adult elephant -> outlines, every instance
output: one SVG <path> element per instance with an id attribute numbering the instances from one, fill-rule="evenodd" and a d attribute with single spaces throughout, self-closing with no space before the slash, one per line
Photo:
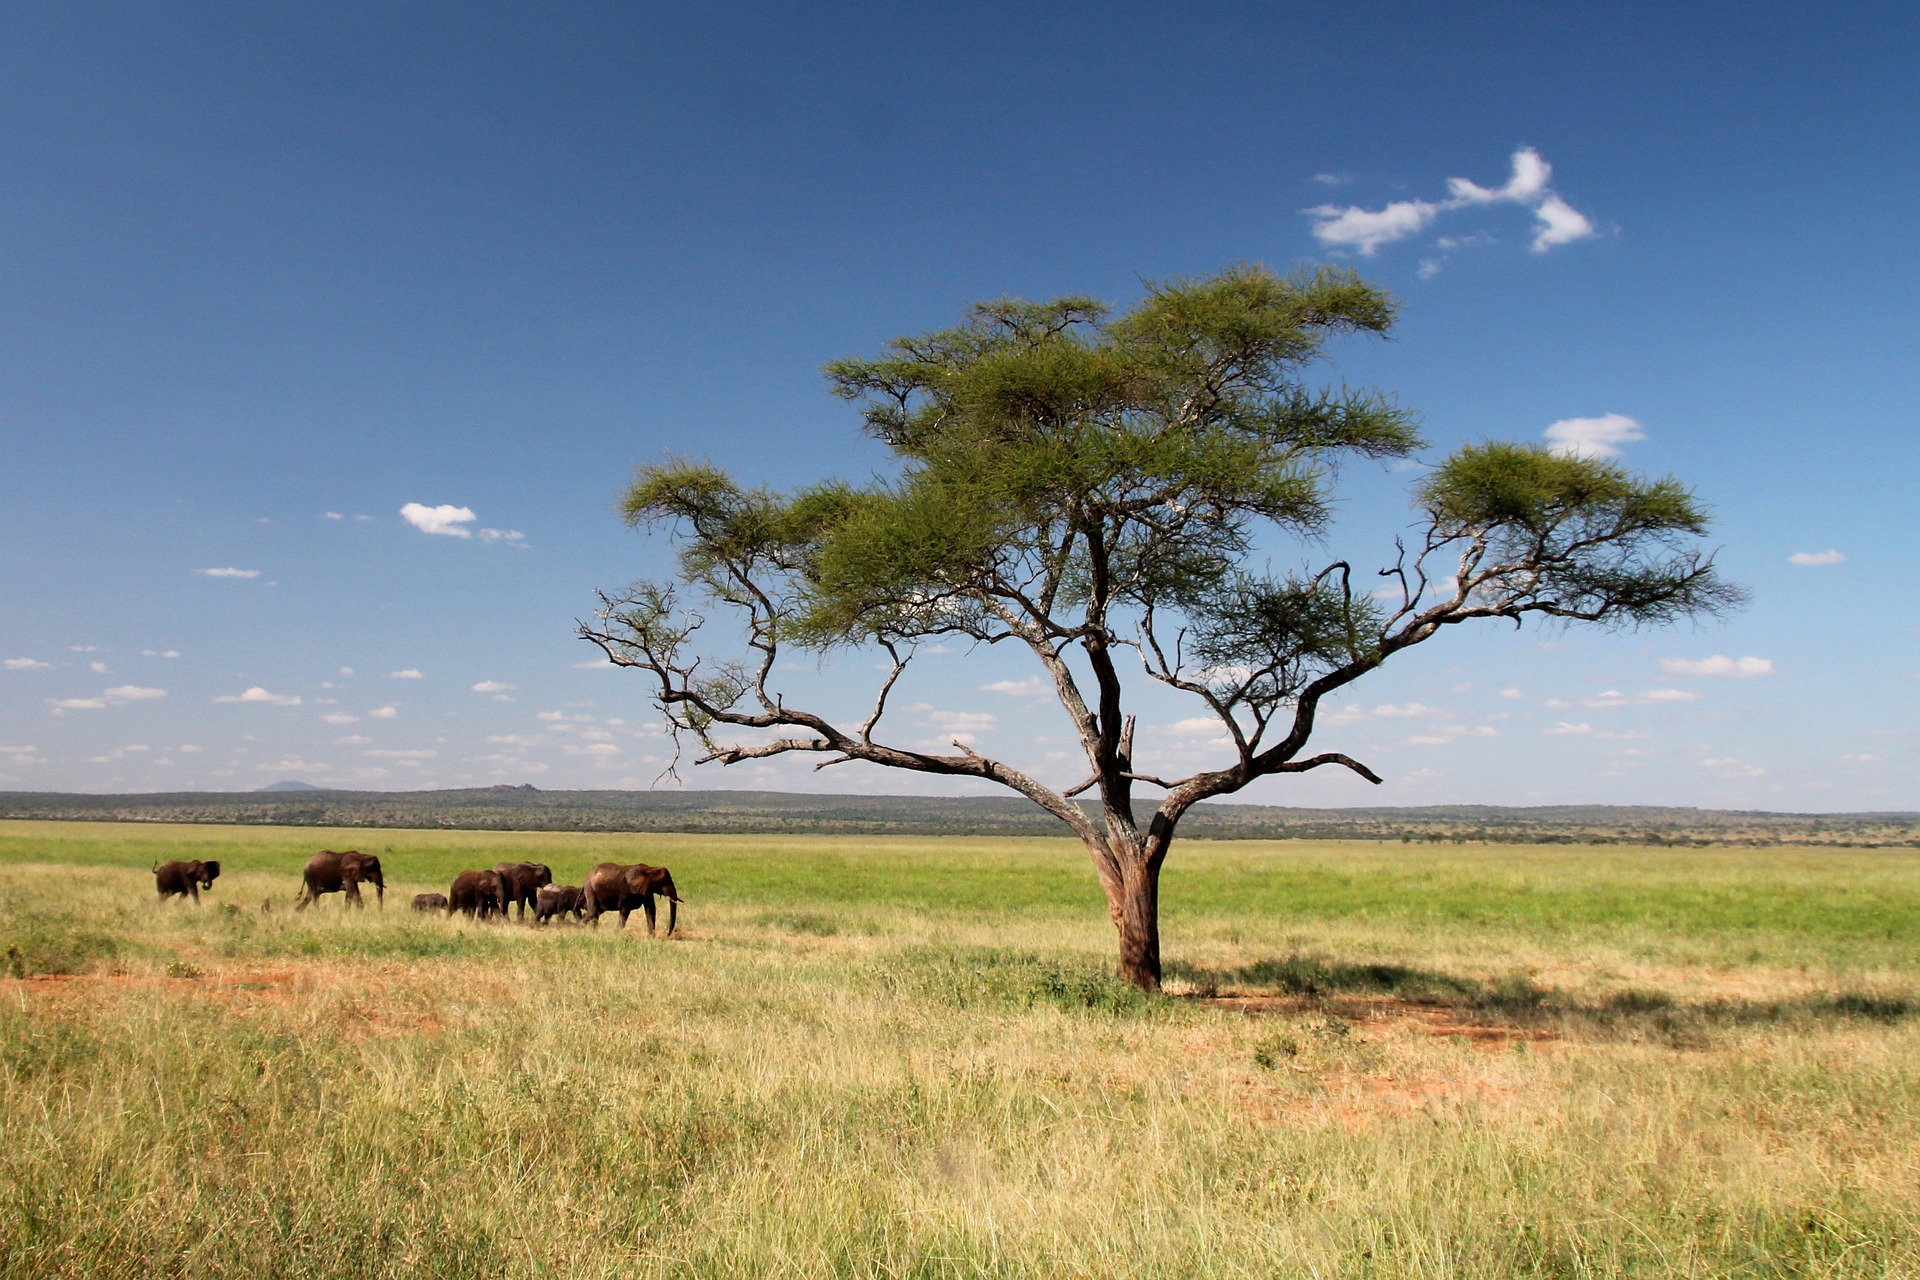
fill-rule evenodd
<path id="1" fill-rule="evenodd" d="M 536 895 L 540 889 L 553 883 L 552 871 L 547 865 L 528 862 L 499 862 L 491 869 L 501 877 L 506 889 L 508 903 L 517 904 L 516 918 L 524 921 L 528 907 L 535 905 Z"/>
<path id="2" fill-rule="evenodd" d="M 670 905 L 668 936 L 672 936 L 677 925 L 677 907 L 681 902 L 668 869 L 643 864 L 623 865 L 608 862 L 597 865 L 589 874 L 583 886 L 586 920 L 597 928 L 597 917 L 605 911 L 619 910 L 622 929 L 626 926 L 629 915 L 637 907 L 644 908 L 650 936 L 656 932 L 655 894 L 665 897 Z"/>
<path id="3" fill-rule="evenodd" d="M 495 871 L 470 870 L 458 873 L 449 890 L 449 914 L 460 912 L 471 918 L 476 915 L 483 920 L 496 912 L 504 916 L 508 903 L 504 878 Z"/>
<path id="4" fill-rule="evenodd" d="M 348 906 L 364 906 L 359 887 L 363 882 L 375 885 L 380 907 L 384 909 L 384 878 L 378 857 L 357 851 L 339 851 L 323 850 L 310 857 L 303 871 L 303 890 L 295 909 L 303 910 L 317 901 L 324 893 L 343 892 Z"/>
<path id="5" fill-rule="evenodd" d="M 156 865 L 153 870 L 160 899 L 164 901 L 172 896 L 190 896 L 197 906 L 201 887 L 209 889 L 222 870 L 218 861 L 176 861 Z"/>

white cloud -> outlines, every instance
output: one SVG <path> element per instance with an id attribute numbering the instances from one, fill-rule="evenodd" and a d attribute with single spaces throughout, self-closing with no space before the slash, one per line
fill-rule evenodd
<path id="1" fill-rule="evenodd" d="M 181 656 L 178 650 L 157 651 L 152 649 L 143 649 L 140 656 L 159 657 L 170 659 L 174 659 Z"/>
<path id="2" fill-rule="evenodd" d="M 351 677 L 354 673 L 354 668 L 343 666 L 338 669 L 338 674 L 343 677 Z"/>
<path id="3" fill-rule="evenodd" d="M 333 740 L 333 745 L 342 746 L 353 746 L 366 745 L 374 740 L 363 735 L 354 734 L 341 737 Z"/>
<path id="4" fill-rule="evenodd" d="M 1386 718 L 1428 718 L 1447 715 L 1445 712 L 1418 702 L 1410 702 L 1402 705 L 1384 704 L 1374 708 L 1372 714 L 1377 717 Z"/>
<path id="5" fill-rule="evenodd" d="M 484 680 L 469 686 L 472 692 L 487 694 L 495 694 L 504 692 L 516 688 L 513 684 L 490 680 Z"/>
<path id="6" fill-rule="evenodd" d="M 1378 210 L 1368 210 L 1355 206 L 1319 205 L 1305 211 L 1317 219 L 1310 231 L 1321 243 L 1332 247 L 1357 249 L 1363 256 L 1372 256 L 1381 245 L 1392 243 L 1425 230 L 1440 212 L 1441 205 L 1421 200 L 1395 201 Z"/>
<path id="7" fill-rule="evenodd" d="M 96 674 L 109 674 L 110 670 L 108 666 L 105 662 L 96 661 L 88 664 L 91 671 Z"/>
<path id="8" fill-rule="evenodd" d="M 479 539 L 484 543 L 502 542 L 512 545 L 525 547 L 525 534 L 517 530 L 503 530 L 491 528 L 481 528 L 478 532 Z"/>
<path id="9" fill-rule="evenodd" d="M 1343 185 L 1351 181 L 1352 175 L 1344 173 L 1332 172 L 1323 172 L 1314 174 L 1312 180 L 1317 183 L 1327 186 L 1336 186 Z"/>
<path id="10" fill-rule="evenodd" d="M 95 698 L 71 698 L 58 700 L 47 700 L 56 712 L 63 710 L 76 709 L 101 709 L 108 705 L 104 700 Z"/>
<path id="11" fill-rule="evenodd" d="M 1574 209 L 1557 195 L 1550 195 L 1534 207 L 1534 213 L 1539 222 L 1531 248 L 1535 253 L 1544 253 L 1550 248 L 1596 235 L 1594 224 L 1583 214 Z"/>
<path id="12" fill-rule="evenodd" d="M 923 723 L 941 732 L 951 734 L 969 734 L 974 731 L 991 729 L 997 726 L 998 718 L 995 714 L 987 713 L 929 710 L 922 718 Z"/>
<path id="13" fill-rule="evenodd" d="M 564 748 L 566 754 L 577 756 L 606 757 L 622 754 L 622 749 L 613 743 L 594 743 L 586 746 L 578 746 L 568 743 Z"/>
<path id="14" fill-rule="evenodd" d="M 1441 261 L 1429 258 L 1421 260 L 1416 271 L 1417 277 L 1422 280 L 1430 279 L 1440 273 L 1443 268 Z"/>
<path id="15" fill-rule="evenodd" d="M 105 690 L 102 695 L 111 701 L 118 702 L 150 700 L 166 697 L 166 693 L 164 689 L 125 685 Z"/>
<path id="16" fill-rule="evenodd" d="M 1551 168 L 1532 148 L 1523 148 L 1515 152 L 1511 160 L 1512 168 L 1510 179 L 1503 187 L 1496 189 L 1484 188 L 1466 179 L 1452 178 L 1447 181 L 1451 202 L 1457 207 L 1498 202 L 1528 203 L 1540 197 L 1546 190 Z"/>
<path id="17" fill-rule="evenodd" d="M 0 663 L 7 670 L 48 670 L 53 668 L 53 664 L 28 657 L 5 658 L 4 663 Z"/>
<path id="18" fill-rule="evenodd" d="M 1633 705 L 1653 705 L 1700 700 L 1701 694 L 1689 690 L 1662 688 L 1630 694 L 1617 690 L 1605 690 L 1598 694 L 1584 696 L 1577 701 L 1582 708 L 1602 709 L 1618 708 Z M 1548 705 L 1563 706 L 1567 704 L 1557 701 Z"/>
<path id="19" fill-rule="evenodd" d="M 1168 726 L 1167 732 L 1177 736 L 1198 737 L 1212 737 L 1226 736 L 1226 730 L 1222 721 L 1216 716 L 1201 716 L 1180 720 Z"/>
<path id="20" fill-rule="evenodd" d="M 344 725 L 358 722 L 359 717 L 344 713 L 328 713 L 319 717 L 323 722 L 334 725 Z"/>
<path id="21" fill-rule="evenodd" d="M 204 576 L 220 578 L 245 579 L 259 578 L 261 571 L 254 569 L 243 569 L 232 567 L 208 568 L 197 571 Z"/>
<path id="22" fill-rule="evenodd" d="M 1544 432 L 1553 453 L 1595 459 L 1608 459 L 1620 456 L 1619 444 L 1645 440 L 1644 429 L 1636 420 L 1618 413 L 1609 413 L 1596 418 L 1570 418 L 1554 422 Z"/>
<path id="23" fill-rule="evenodd" d="M 1843 762 L 1854 763 L 1875 763 L 1880 761 L 1881 757 L 1872 753 L 1858 753 L 1844 755 L 1840 758 Z"/>
<path id="24" fill-rule="evenodd" d="M 415 680 L 424 678 L 422 672 L 417 669 L 410 668 L 386 673 L 386 678 Z"/>
<path id="25" fill-rule="evenodd" d="M 89 653 L 110 651 L 99 646 L 93 645 L 84 645 L 76 644 L 70 646 L 70 651 L 78 653 Z"/>
<path id="26" fill-rule="evenodd" d="M 1796 552 L 1788 557 L 1788 562 L 1796 566 L 1807 567 L 1823 566 L 1843 563 L 1847 557 L 1835 548 L 1819 552 Z"/>
<path id="27" fill-rule="evenodd" d="M 339 521 L 344 519 L 343 513 L 331 511 L 324 512 L 324 519 Z"/>
<path id="28" fill-rule="evenodd" d="M 365 757 L 400 760 L 416 760 L 436 757 L 438 752 L 428 749 L 375 749 L 362 752 Z"/>
<path id="29" fill-rule="evenodd" d="M 1721 758 L 1707 757 L 1700 761 L 1701 765 L 1723 777 L 1731 779 L 1750 778 L 1764 776 L 1765 769 L 1736 758 Z"/>
<path id="30" fill-rule="evenodd" d="M 397 709 L 390 705 L 370 710 L 367 714 L 370 718 L 385 719 L 393 719 L 398 717 Z"/>
<path id="31" fill-rule="evenodd" d="M 239 703 L 262 704 L 280 706 L 296 706 L 301 704 L 301 697 L 294 695 L 277 695 L 262 687 L 254 686 L 247 689 L 238 695 L 222 695 L 213 699 L 217 703 Z"/>
<path id="32" fill-rule="evenodd" d="M 1051 683 L 1036 675 L 1020 680 L 1000 680 L 981 687 L 982 691 L 1025 697 L 1043 696 L 1054 691 Z"/>
<path id="33" fill-rule="evenodd" d="M 1487 188 L 1463 178 L 1448 178 L 1448 199 L 1439 202 L 1411 199 L 1392 202 L 1377 211 L 1354 206 L 1319 205 L 1303 211 L 1315 220 L 1310 231 L 1322 244 L 1371 256 L 1379 247 L 1425 231 L 1441 213 L 1491 204 L 1514 204 L 1529 209 L 1537 222 L 1531 248 L 1537 253 L 1598 234 L 1592 221 L 1555 193 L 1549 185 L 1551 167 L 1533 148 L 1523 147 L 1513 152 L 1509 181 L 1497 188 Z M 1421 265 L 1423 279 L 1439 269 L 1439 263 L 1431 260 Z M 1468 239 L 1449 237 L 1448 249 L 1466 243 Z"/>
<path id="34" fill-rule="evenodd" d="M 406 522 L 426 533 L 464 538 L 471 538 L 471 531 L 460 526 L 478 519 L 470 508 L 448 504 L 429 507 L 417 502 L 409 502 L 400 509 L 400 513 Z"/>
<path id="35" fill-rule="evenodd" d="M 203 752 L 203 748 L 193 744 L 181 744 L 176 749 L 179 753 L 186 754 L 193 754 Z"/>
<path id="36" fill-rule="evenodd" d="M 1776 668 L 1771 660 L 1753 656 L 1736 659 L 1723 655 L 1715 655 L 1702 660 L 1664 659 L 1661 664 L 1662 672 L 1670 675 L 1707 677 L 1751 678 L 1774 674 Z"/>
<path id="37" fill-rule="evenodd" d="M 1498 696 L 1504 699 L 1518 699 L 1524 696 L 1523 690 L 1517 686 L 1509 686 L 1500 690 Z"/>
<path id="38" fill-rule="evenodd" d="M 1592 725 L 1585 722 L 1575 723 L 1563 721 L 1543 731 L 1547 734 L 1559 736 L 1588 734 L 1592 732 Z"/>
<path id="39" fill-rule="evenodd" d="M 544 711 L 536 713 L 536 718 L 542 721 L 552 722 L 566 720 L 566 715 L 565 711 L 553 710 L 551 711 Z"/>

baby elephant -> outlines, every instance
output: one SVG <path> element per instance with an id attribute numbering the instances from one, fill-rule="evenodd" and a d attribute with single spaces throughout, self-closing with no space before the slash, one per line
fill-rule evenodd
<path id="1" fill-rule="evenodd" d="M 571 914 L 577 921 L 581 919 L 585 901 L 583 889 L 577 886 L 546 885 L 537 890 L 535 905 L 536 924 L 544 924 L 550 919 Z"/>
<path id="2" fill-rule="evenodd" d="M 162 902 L 173 895 L 191 896 L 195 903 L 199 903 L 199 889 L 210 888 L 221 870 L 219 861 L 170 861 L 153 868 L 158 892 Z"/>
<path id="3" fill-rule="evenodd" d="M 450 910 L 447 896 L 439 893 L 422 893 L 414 896 L 411 905 L 413 910 L 417 912 L 433 912 Z"/>

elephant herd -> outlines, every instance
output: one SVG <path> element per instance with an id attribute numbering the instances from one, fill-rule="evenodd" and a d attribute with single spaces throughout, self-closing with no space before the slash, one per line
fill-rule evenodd
<path id="1" fill-rule="evenodd" d="M 599 915 L 617 910 L 623 929 L 634 909 L 644 910 L 650 936 L 656 932 L 656 895 L 669 903 L 668 937 L 677 928 L 677 907 L 682 902 L 669 872 L 663 867 L 601 863 L 590 871 L 583 886 L 554 885 L 550 867 L 532 862 L 500 862 L 491 869 L 463 871 L 456 876 L 447 894 L 427 893 L 416 895 L 411 905 L 415 911 L 457 913 L 483 919 L 515 908 L 521 921 L 532 906 L 536 925 L 570 916 L 596 926 Z M 324 850 L 311 857 L 302 872 L 303 886 L 295 908 L 302 911 L 327 893 L 341 892 L 348 906 L 364 906 L 360 885 L 371 884 L 384 907 L 384 877 L 378 856 L 355 851 Z M 201 888 L 210 889 L 221 871 L 218 861 L 171 861 L 153 868 L 160 899 L 190 896 L 197 905 Z"/>

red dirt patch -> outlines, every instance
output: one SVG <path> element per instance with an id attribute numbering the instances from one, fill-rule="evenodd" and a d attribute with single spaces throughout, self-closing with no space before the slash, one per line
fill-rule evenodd
<path id="1" fill-rule="evenodd" d="M 1398 1028 L 1429 1035 L 1463 1039 L 1472 1045 L 1491 1050 L 1504 1048 L 1517 1041 L 1541 1045 L 1560 1039 L 1555 1033 L 1540 1029 L 1491 1024 L 1474 1020 L 1470 1011 L 1443 1005 L 1419 1004 L 1392 997 L 1341 997 L 1332 999 L 1273 995 L 1227 995 L 1203 998 L 1201 1002 L 1211 1007 L 1235 1011 L 1254 1018 L 1323 1013 L 1363 1027 Z"/>

